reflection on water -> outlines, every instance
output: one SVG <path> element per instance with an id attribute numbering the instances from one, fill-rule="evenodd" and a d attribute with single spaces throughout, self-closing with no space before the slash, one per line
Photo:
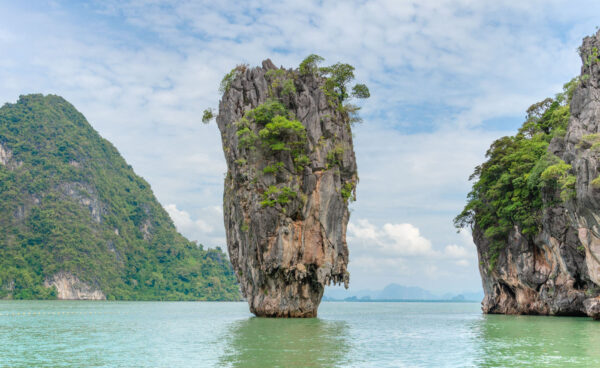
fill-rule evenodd
<path id="1" fill-rule="evenodd" d="M 553 367 L 600 366 L 600 324 L 588 318 L 574 317 L 521 316 L 485 315 L 474 327 L 477 331 L 475 341 L 478 345 L 476 362 L 479 367 L 513 367 L 534 366 Z"/>
<path id="2" fill-rule="evenodd" d="M 307 319 L 274 319 L 254 317 L 232 323 L 224 336 L 228 341 L 220 365 L 239 367 L 332 367 L 344 365 L 349 347 L 347 342 L 348 330 L 347 323 L 343 321 L 325 321 L 317 318 Z"/>

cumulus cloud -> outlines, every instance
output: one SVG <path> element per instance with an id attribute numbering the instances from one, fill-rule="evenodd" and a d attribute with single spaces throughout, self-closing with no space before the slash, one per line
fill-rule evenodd
<path id="1" fill-rule="evenodd" d="M 222 235 L 221 231 L 215 231 L 222 223 L 222 208 L 219 206 L 215 206 L 204 208 L 200 212 L 200 217 L 195 218 L 188 212 L 179 208 L 174 204 L 169 204 L 164 207 L 173 221 L 178 231 L 190 239 L 199 241 L 204 245 L 208 247 L 220 246 L 224 249 L 225 239 Z M 209 240 L 208 244 L 205 240 Z"/>
<path id="2" fill-rule="evenodd" d="M 169 204 L 165 206 L 165 208 L 171 217 L 177 227 L 185 231 L 193 230 L 197 230 L 204 233 L 204 232 L 209 233 L 213 231 L 213 227 L 208 224 L 200 219 L 196 220 L 192 220 L 190 214 L 183 210 L 179 210 L 175 204 Z"/>
<path id="3" fill-rule="evenodd" d="M 363 252 L 372 255 L 391 256 L 389 257 L 428 255 L 434 254 L 431 243 L 429 240 L 421 236 L 419 229 L 408 223 L 402 224 L 384 224 L 382 228 L 378 229 L 367 220 L 363 219 L 354 223 L 350 223 L 348 227 L 348 241 L 356 244 L 356 248 L 359 253 Z"/>
<path id="4" fill-rule="evenodd" d="M 464 247 L 452 244 L 453 245 L 447 245 L 444 249 L 444 254 L 449 257 L 452 258 L 470 258 L 472 254 Z"/>
<path id="5" fill-rule="evenodd" d="M 383 257 L 401 257 L 431 255 L 435 254 L 430 241 L 422 236 L 419 229 L 409 223 L 397 224 L 386 223 L 381 228 L 377 228 L 365 219 L 361 219 L 348 225 L 348 242 L 355 244 L 355 250 L 360 254 L 379 255 Z"/>
<path id="6" fill-rule="evenodd" d="M 364 218 L 349 222 L 347 240 L 349 245 L 351 262 L 350 267 L 353 274 L 358 273 L 361 278 L 375 278 L 391 280 L 387 282 L 400 282 L 417 274 L 421 275 L 434 282 L 439 282 L 442 278 L 453 277 L 448 265 L 458 266 L 461 273 L 464 268 L 473 266 L 473 261 L 476 257 L 476 251 L 469 232 L 465 230 L 460 230 L 458 238 L 462 245 L 450 244 L 436 249 L 430 240 L 423 236 L 418 227 L 408 223 L 395 224 L 391 223 L 386 223 L 381 226 L 376 226 Z"/>

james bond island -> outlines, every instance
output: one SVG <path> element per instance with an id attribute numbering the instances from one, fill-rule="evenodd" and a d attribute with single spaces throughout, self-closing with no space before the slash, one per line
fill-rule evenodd
<path id="1" fill-rule="evenodd" d="M 353 98 L 368 98 L 370 92 L 364 84 L 348 85 L 354 78 L 352 65 L 338 63 L 329 67 L 318 67 L 323 58 L 313 54 L 303 61 L 298 69 L 277 68 L 270 60 L 264 60 L 261 67 L 238 66 L 225 76 L 221 85 L 222 96 L 217 119 L 228 169 L 224 187 L 224 217 L 229 255 L 243 294 L 254 314 L 269 317 L 315 317 L 326 285 L 348 283 L 348 250 L 346 242 L 346 230 L 349 217 L 348 204 L 354 200 L 358 178 L 350 125 L 359 120 L 357 106 L 347 102 Z M 204 117 L 210 120 L 211 112 L 207 109 Z"/>
<path id="2" fill-rule="evenodd" d="M 600 101 L 600 33 L 584 39 L 579 51 L 583 63 L 580 76 L 566 84 L 562 93 L 533 105 L 528 109 L 526 121 L 516 136 L 501 138 L 493 143 L 487 153 L 488 161 L 477 167 L 472 177 L 477 179 L 469 196 L 465 209 L 455 220 L 457 227 L 471 226 L 479 257 L 479 265 L 484 290 L 483 311 L 487 313 L 564 315 L 585 315 L 599 319 L 600 314 Z"/>

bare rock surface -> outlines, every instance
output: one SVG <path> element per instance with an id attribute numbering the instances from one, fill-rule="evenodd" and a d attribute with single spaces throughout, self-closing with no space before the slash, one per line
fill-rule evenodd
<path id="1" fill-rule="evenodd" d="M 63 300 L 105 300 L 106 298 L 105 294 L 98 288 L 90 285 L 84 282 L 80 281 L 78 277 L 66 272 L 58 272 L 51 277 L 45 280 L 44 285 L 46 287 L 50 287 L 54 286 L 57 290 L 57 298 Z"/>
<path id="2" fill-rule="evenodd" d="M 262 67 L 248 68 L 241 65 L 221 100 L 217 119 L 228 169 L 224 189 L 224 217 L 229 255 L 243 293 L 249 304 L 251 312 L 259 316 L 280 317 L 315 317 L 325 286 L 331 283 L 348 283 L 346 229 L 349 217 L 348 200 L 353 197 L 358 177 L 348 114 L 340 111 L 328 98 L 323 91 L 324 78 L 314 75 L 302 75 L 296 70 L 277 69 L 270 60 L 264 60 Z M 285 117 L 300 122 L 302 127 L 295 132 L 283 129 L 278 134 L 269 136 L 264 132 L 268 123 L 255 117 L 251 111 L 269 102 L 278 101 L 285 109 Z M 280 139 L 285 148 L 277 147 L 272 138 Z"/>

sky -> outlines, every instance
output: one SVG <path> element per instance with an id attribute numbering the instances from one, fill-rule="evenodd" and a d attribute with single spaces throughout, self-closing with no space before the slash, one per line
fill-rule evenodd
<path id="1" fill-rule="evenodd" d="M 226 165 L 216 124 L 202 125 L 202 110 L 218 106 L 220 79 L 237 64 L 259 65 L 266 57 L 285 67 L 295 67 L 310 53 L 321 55 L 330 63 L 345 62 L 355 66 L 356 81 L 369 85 L 371 98 L 361 103 L 364 122 L 352 129 L 360 179 L 347 233 L 350 252 L 351 290 L 379 289 L 390 283 L 421 287 L 438 293 L 482 290 L 475 249 L 469 231 L 456 232 L 451 220 L 461 211 L 471 184 L 468 179 L 474 167 L 485 159 L 485 151 L 494 139 L 514 133 L 521 124 L 528 106 L 560 91 L 563 84 L 579 73 L 581 64 L 576 50 L 584 36 L 595 33 L 600 22 L 600 1 L 377 0 L 367 1 L 172 1 L 168 0 L 70 1 L 0 1 L 0 103 L 15 102 L 22 93 L 58 94 L 72 103 L 102 136 L 112 142 L 133 168 L 146 179 L 182 234 L 207 246 L 227 248 L 222 215 L 222 191 Z"/>

